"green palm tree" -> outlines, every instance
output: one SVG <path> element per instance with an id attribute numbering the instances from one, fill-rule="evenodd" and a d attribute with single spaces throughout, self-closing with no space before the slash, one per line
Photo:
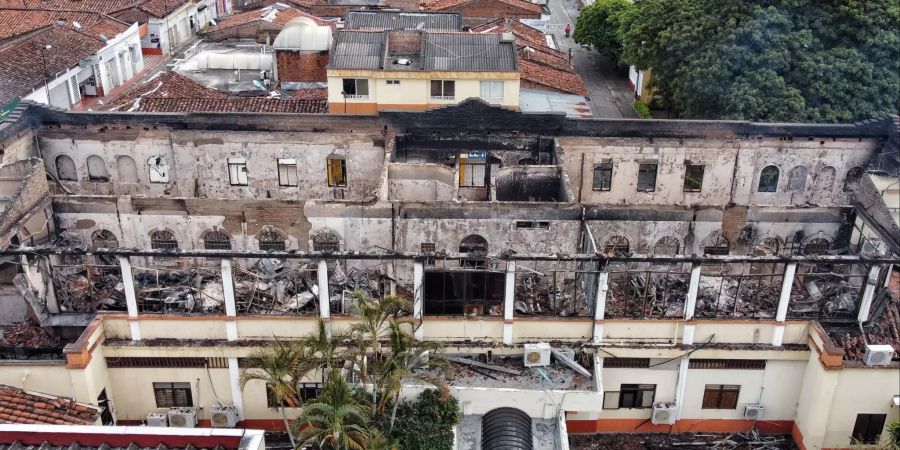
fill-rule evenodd
<path id="1" fill-rule="evenodd" d="M 336 368 L 327 374 L 324 387 L 317 398 L 305 404 L 301 416 L 293 423 L 298 430 L 298 440 L 300 445 L 312 445 L 321 450 L 367 450 L 369 446 L 369 431 L 370 415 L 368 406 L 358 402 L 354 395 L 353 389 Z"/>
<path id="2" fill-rule="evenodd" d="M 350 339 L 349 335 L 345 333 L 329 333 L 326 322 L 321 318 L 317 318 L 317 331 L 299 339 L 299 341 L 309 352 L 308 356 L 311 363 L 315 363 L 318 367 L 324 368 L 326 372 L 336 367 L 336 363 L 342 362 L 348 358 L 349 354 L 345 351 L 341 350 L 346 341 Z"/>
<path id="3" fill-rule="evenodd" d="M 369 355 L 370 351 L 372 364 L 377 364 L 381 359 L 381 341 L 388 339 L 391 330 L 390 323 L 399 321 L 402 314 L 409 312 L 410 308 L 409 302 L 401 298 L 393 296 L 388 296 L 376 301 L 366 298 L 357 292 L 356 296 L 359 302 L 360 308 L 359 322 L 354 323 L 349 329 L 351 337 L 357 342 L 356 351 L 356 356 L 360 363 L 360 377 L 363 383 L 373 383 L 372 398 L 373 403 L 377 403 L 378 387 L 377 378 L 369 378 Z"/>

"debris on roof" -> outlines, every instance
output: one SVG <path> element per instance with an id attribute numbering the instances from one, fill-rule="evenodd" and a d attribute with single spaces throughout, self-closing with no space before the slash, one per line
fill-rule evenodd
<path id="1" fill-rule="evenodd" d="M 77 402 L 69 398 L 28 391 L 6 385 L 0 384 L 0 423 L 75 425 L 90 425 L 96 423 L 101 411 L 99 407 Z"/>
<path id="2" fill-rule="evenodd" d="M 583 435 L 572 435 L 569 438 L 571 450 L 598 450 L 602 449 L 637 450 L 708 448 L 727 450 L 737 449 L 750 450 L 794 450 L 798 449 L 790 435 L 770 435 L 762 434 L 755 428 L 747 432 L 741 433 L 687 433 L 679 434 L 657 433 L 650 434 L 642 433 L 610 433 Z"/>

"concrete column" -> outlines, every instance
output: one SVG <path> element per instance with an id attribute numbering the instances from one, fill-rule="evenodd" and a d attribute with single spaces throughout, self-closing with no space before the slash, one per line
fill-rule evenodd
<path id="1" fill-rule="evenodd" d="M 880 272 L 881 266 L 875 265 L 870 268 L 862 296 L 858 317 L 858 321 L 862 323 L 868 320 L 868 318 L 874 297 L 879 274 Z"/>
<path id="2" fill-rule="evenodd" d="M 229 380 L 232 393 L 232 400 L 236 410 L 239 419 L 243 419 L 243 404 L 242 393 L 240 385 L 240 372 L 238 362 L 238 358 L 234 357 L 229 357 L 228 360 Z"/>
<path id="3" fill-rule="evenodd" d="M 783 343 L 783 337 L 785 328 L 784 324 L 790 300 L 790 296 L 794 282 L 797 264 L 792 262 L 786 264 L 783 276 L 783 282 L 776 314 L 776 325 L 773 331 L 772 346 L 781 346 Z"/>
<path id="4" fill-rule="evenodd" d="M 605 301 L 607 296 L 608 286 L 608 281 L 609 273 L 605 271 L 598 273 L 597 286 L 597 291 L 595 301 L 593 335 L 593 344 L 600 344 L 602 340 L 603 330 L 603 322 L 605 315 Z"/>
<path id="5" fill-rule="evenodd" d="M 226 316 L 230 318 L 226 322 L 227 339 L 230 341 L 236 341 L 238 338 L 237 325 L 234 317 L 236 317 L 236 304 L 233 280 L 232 261 L 226 257 L 221 260 L 221 273 L 225 305 Z"/>
<path id="6" fill-rule="evenodd" d="M 139 323 L 137 320 L 138 314 L 138 309 L 132 267 L 128 256 L 118 256 L 126 301 L 132 340 L 136 341 L 141 340 L 141 333 Z"/>
<path id="7" fill-rule="evenodd" d="M 689 286 L 685 303 L 684 317 L 687 322 L 684 326 L 682 337 L 682 345 L 693 345 L 695 326 L 692 322 L 695 314 L 697 297 L 698 295 L 701 270 L 701 263 L 692 263 L 689 281 Z"/>
<path id="8" fill-rule="evenodd" d="M 414 303 L 413 307 L 414 329 L 414 337 L 420 341 L 424 339 L 424 324 L 423 320 L 424 300 L 424 293 L 423 289 L 424 279 L 424 266 L 423 261 L 417 259 L 414 263 Z"/>
<path id="9" fill-rule="evenodd" d="M 689 363 L 688 357 L 683 357 L 680 362 L 676 387 L 675 397 L 677 412 L 676 418 L 681 420 L 684 401 Z"/>
<path id="10" fill-rule="evenodd" d="M 515 262 L 508 262 L 507 267 L 505 283 L 504 308 L 503 343 L 510 346 L 513 342 L 513 331 L 515 299 L 515 275 L 516 267 Z"/>
<path id="11" fill-rule="evenodd" d="M 323 260 L 318 261 L 317 275 L 318 279 L 318 291 L 320 316 L 325 322 L 326 333 L 330 336 L 331 335 L 330 314 L 330 296 L 328 278 L 327 260 Z"/>

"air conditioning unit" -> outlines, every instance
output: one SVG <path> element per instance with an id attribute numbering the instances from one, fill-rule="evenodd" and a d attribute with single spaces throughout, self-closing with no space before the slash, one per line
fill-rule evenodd
<path id="1" fill-rule="evenodd" d="M 167 415 L 162 413 L 149 413 L 146 418 L 147 426 L 156 427 L 167 427 L 168 425 Z"/>
<path id="2" fill-rule="evenodd" d="M 652 410 L 651 423 L 655 425 L 672 425 L 676 423 L 677 408 L 675 403 L 664 402 L 662 403 L 654 403 Z"/>
<path id="3" fill-rule="evenodd" d="M 174 407 L 169 409 L 168 414 L 169 427 L 190 428 L 194 428 L 197 424 L 197 413 L 196 409 L 187 407 Z"/>
<path id="4" fill-rule="evenodd" d="M 551 346 L 547 343 L 538 343 L 534 344 L 524 344 L 524 365 L 527 367 L 534 367 L 547 366 L 550 364 L 551 352 Z"/>
<path id="5" fill-rule="evenodd" d="M 749 404 L 745 406 L 743 418 L 747 420 L 759 420 L 763 419 L 765 409 L 763 405 L 757 404 Z"/>
<path id="6" fill-rule="evenodd" d="M 865 358 L 864 360 L 866 365 L 870 366 L 881 365 L 889 365 L 893 357 L 894 351 L 893 347 L 890 345 L 867 345 L 866 348 Z"/>
<path id="7" fill-rule="evenodd" d="M 232 405 L 212 405 L 210 409 L 211 426 L 215 428 L 232 428 L 236 426 L 237 422 L 237 409 Z"/>

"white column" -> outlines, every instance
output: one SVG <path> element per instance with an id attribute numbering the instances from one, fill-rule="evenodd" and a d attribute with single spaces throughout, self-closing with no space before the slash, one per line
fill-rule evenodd
<path id="1" fill-rule="evenodd" d="M 878 277 L 880 270 L 880 266 L 874 265 L 869 271 L 862 297 L 858 317 L 858 322 L 865 322 L 868 318 L 874 297 Z"/>
<path id="2" fill-rule="evenodd" d="M 600 344 L 602 340 L 603 330 L 603 322 L 605 315 L 605 304 L 608 288 L 608 280 L 609 274 L 604 268 L 603 272 L 598 273 L 596 298 L 595 299 L 593 335 L 593 344 Z"/>
<path id="3" fill-rule="evenodd" d="M 240 385 L 240 372 L 237 357 L 228 357 L 228 363 L 229 377 L 232 394 L 232 400 L 239 418 L 243 420 L 243 406 L 242 393 Z"/>
<path id="4" fill-rule="evenodd" d="M 126 301 L 132 340 L 136 341 L 141 340 L 141 333 L 139 323 L 137 320 L 138 314 L 138 309 L 132 268 L 128 256 L 118 256 Z"/>
<path id="5" fill-rule="evenodd" d="M 226 320 L 226 327 L 227 339 L 230 341 L 236 341 L 238 337 L 237 323 L 234 318 L 236 317 L 236 304 L 233 280 L 232 263 L 230 259 L 224 258 L 221 261 L 221 273 L 225 305 L 226 316 L 230 318 Z"/>
<path id="6" fill-rule="evenodd" d="M 508 262 L 507 267 L 505 283 L 504 306 L 503 344 L 510 345 L 513 343 L 513 328 L 514 318 L 515 296 L 515 275 L 516 267 L 515 262 Z"/>
<path id="7" fill-rule="evenodd" d="M 325 322 L 326 333 L 330 336 L 331 332 L 330 317 L 330 297 L 328 277 L 327 261 L 323 259 L 318 262 L 317 276 L 318 278 L 318 291 L 320 316 Z"/>
<path id="8" fill-rule="evenodd" d="M 414 303 L 413 307 L 414 329 L 414 337 L 420 341 L 424 339 L 424 324 L 423 320 L 424 298 L 423 286 L 424 278 L 424 266 L 422 261 L 416 260 L 414 263 Z"/>
<path id="9" fill-rule="evenodd" d="M 699 287 L 701 268 L 701 263 L 692 263 L 688 290 L 685 305 L 684 315 L 686 322 L 683 329 L 682 342 L 683 345 L 693 345 L 694 337 L 695 325 L 689 322 L 694 318 Z"/>
<path id="10" fill-rule="evenodd" d="M 772 343 L 773 346 L 781 346 L 783 343 L 783 339 L 785 328 L 784 324 L 790 300 L 790 296 L 795 277 L 797 263 L 786 263 L 783 277 L 783 281 L 776 313 L 776 324 L 773 330 Z"/>
<path id="11" fill-rule="evenodd" d="M 677 411 L 677 418 L 681 420 L 684 401 L 684 397 L 686 388 L 686 382 L 689 364 L 689 360 L 688 357 L 683 357 L 680 362 L 676 387 L 675 399 Z"/>

